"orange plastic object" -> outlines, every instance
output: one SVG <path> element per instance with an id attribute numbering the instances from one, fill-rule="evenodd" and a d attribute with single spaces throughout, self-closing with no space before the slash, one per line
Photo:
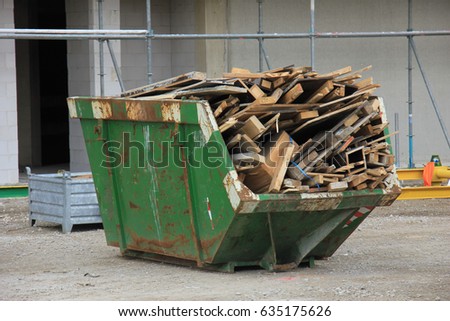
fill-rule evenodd
<path id="1" fill-rule="evenodd" d="M 424 186 L 431 186 L 432 180 L 435 164 L 434 162 L 428 162 L 423 171 L 423 176 Z"/>

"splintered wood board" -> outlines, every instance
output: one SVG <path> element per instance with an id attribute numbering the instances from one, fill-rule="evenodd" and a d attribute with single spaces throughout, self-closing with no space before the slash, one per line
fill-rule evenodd
<path id="1" fill-rule="evenodd" d="M 201 81 L 206 80 L 206 74 L 201 72 L 194 71 L 158 82 L 123 92 L 120 97 L 128 97 L 130 98 L 149 94 L 153 91 L 168 91 L 173 90 L 177 87 L 184 86 Z"/>
<path id="2" fill-rule="evenodd" d="M 240 94 L 247 93 L 247 90 L 244 88 L 240 88 L 235 86 L 231 86 L 223 85 L 222 86 L 208 87 L 177 91 L 176 95 L 175 96 L 176 98 L 180 98 L 184 96 L 199 95 L 204 95 L 219 96 L 233 94 Z"/>
<path id="3" fill-rule="evenodd" d="M 350 110 L 357 108 L 357 106 L 348 106 L 333 112 L 328 113 L 318 117 L 312 119 L 301 125 L 294 130 L 290 132 L 291 136 L 299 133 L 309 127 L 316 125 L 318 125 L 330 119 L 330 118 L 337 117 L 342 114 Z"/>

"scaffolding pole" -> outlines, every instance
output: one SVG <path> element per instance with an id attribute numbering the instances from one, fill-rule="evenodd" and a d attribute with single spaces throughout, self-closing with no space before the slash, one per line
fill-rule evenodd
<path id="1" fill-rule="evenodd" d="M 262 14 L 263 6 L 262 4 L 263 0 L 257 0 L 258 4 L 258 33 L 259 35 L 263 34 L 262 18 Z M 262 72 L 263 70 L 263 38 L 258 38 L 259 50 L 259 72 Z"/>
<path id="2" fill-rule="evenodd" d="M 408 168 L 414 168 L 415 166 L 413 156 L 413 104 L 412 73 L 412 51 L 411 44 L 412 36 L 407 36 L 408 44 L 408 102 L 407 100 L 408 108 L 408 143 L 409 147 Z M 408 27 L 407 31 L 410 32 L 412 31 L 412 0 L 408 0 Z"/>
<path id="3" fill-rule="evenodd" d="M 146 39 L 147 43 L 147 77 L 148 85 L 152 83 L 153 74 L 152 69 L 152 37 L 153 33 L 151 19 L 151 0 L 146 0 L 146 7 L 147 29 L 147 35 Z"/>
<path id="4" fill-rule="evenodd" d="M 315 69 L 315 0 L 311 0 L 310 3 L 310 57 L 311 65 L 313 72 Z"/>
<path id="5" fill-rule="evenodd" d="M 148 30 L 129 30 L 71 29 L 0 29 L 0 39 L 17 39 L 40 40 L 97 40 L 101 39 L 120 40 L 145 40 L 149 38 L 153 40 L 170 40 L 209 39 L 300 39 L 307 39 L 311 37 L 311 33 L 269 33 L 259 34 L 255 33 L 231 34 L 159 34 L 149 33 Z M 328 39 L 347 38 L 368 38 L 432 36 L 450 36 L 450 30 L 425 30 L 423 31 L 400 31 L 378 32 L 314 32 L 314 38 Z"/>
<path id="6" fill-rule="evenodd" d="M 104 67 L 104 39 L 99 39 L 99 65 L 100 87 L 100 96 L 104 97 L 104 74 L 105 76 Z M 103 29 L 103 0 L 98 0 L 98 20 L 99 30 Z"/>
<path id="7" fill-rule="evenodd" d="M 118 64 L 111 44 L 109 40 L 106 40 L 107 45 L 110 53 L 114 68 L 116 75 L 118 79 L 121 90 L 123 93 L 125 90 L 125 89 L 121 75 L 120 68 Z"/>

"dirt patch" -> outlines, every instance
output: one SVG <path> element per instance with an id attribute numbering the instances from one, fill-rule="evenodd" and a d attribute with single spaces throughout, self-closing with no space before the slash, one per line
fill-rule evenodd
<path id="1" fill-rule="evenodd" d="M 246 269 L 233 274 L 211 272 L 137 259 L 121 257 L 118 249 L 106 245 L 104 233 L 100 225 L 76 226 L 71 234 L 62 235 L 60 226 L 39 222 L 32 228 L 28 222 L 28 199 L 0 199 L 0 276 L 1 300 L 450 300 L 450 200 L 396 201 L 391 207 L 377 208 L 331 258 L 325 261 L 316 261 L 316 268 L 299 268 L 290 272 L 273 273 L 257 269 Z"/>

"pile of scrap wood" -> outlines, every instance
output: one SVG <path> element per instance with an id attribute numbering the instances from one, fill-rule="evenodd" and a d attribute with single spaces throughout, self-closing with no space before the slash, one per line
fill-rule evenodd
<path id="1" fill-rule="evenodd" d="M 387 134 L 387 122 L 381 99 L 373 95 L 373 91 L 380 86 L 374 83 L 371 77 L 363 79 L 361 74 L 372 66 L 353 72 L 350 66 L 322 75 L 308 67 L 289 66 L 259 73 L 253 73 L 246 69 L 234 68 L 219 79 L 207 79 L 205 73 L 193 72 L 125 92 L 122 97 L 152 96 L 156 99 L 176 98 L 208 100 L 241 181 L 255 193 L 319 192 L 387 188 L 394 182 L 394 160 L 387 138 L 394 134 Z"/>

